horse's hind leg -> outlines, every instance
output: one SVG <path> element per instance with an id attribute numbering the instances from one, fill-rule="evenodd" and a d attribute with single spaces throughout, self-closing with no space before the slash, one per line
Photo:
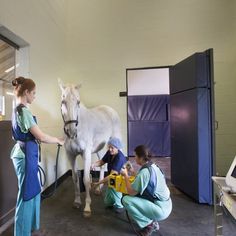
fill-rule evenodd
<path id="1" fill-rule="evenodd" d="M 76 168 L 75 162 L 76 164 L 76 156 L 70 155 L 72 154 L 67 153 L 68 158 L 70 162 L 72 170 L 72 177 L 74 185 L 75 197 L 74 202 L 73 204 L 75 208 L 80 208 L 81 204 L 80 189 L 79 177 L 76 171 L 75 166 Z"/>

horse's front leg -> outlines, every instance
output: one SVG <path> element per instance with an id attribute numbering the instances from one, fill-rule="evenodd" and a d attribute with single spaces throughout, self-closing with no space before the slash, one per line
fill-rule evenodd
<path id="1" fill-rule="evenodd" d="M 86 217 L 90 217 L 91 215 L 91 207 L 90 209 L 91 202 L 90 191 L 91 185 L 90 180 L 90 176 L 91 158 L 91 149 L 86 149 L 83 154 L 84 162 L 84 179 L 83 179 L 85 187 L 86 195 L 85 203 L 84 214 L 82 214 Z"/>
<path id="2" fill-rule="evenodd" d="M 99 181 L 100 181 L 104 178 L 104 174 L 106 166 L 107 165 L 104 165 L 100 167 Z M 100 185 L 99 185 L 95 188 L 94 193 L 97 195 L 101 195 L 101 190 L 103 186 L 103 184 L 102 184 Z M 104 150 L 99 150 L 101 151 L 97 152 L 97 155 L 100 161 L 102 159 L 105 153 Z"/>
<path id="3" fill-rule="evenodd" d="M 80 188 L 79 177 L 77 173 L 75 167 L 76 169 L 76 164 L 75 166 L 76 160 L 76 156 L 72 155 L 72 154 L 67 152 L 67 155 L 71 165 L 72 173 L 72 177 L 74 185 L 75 197 L 74 202 L 73 204 L 75 208 L 80 208 L 81 204 Z"/>

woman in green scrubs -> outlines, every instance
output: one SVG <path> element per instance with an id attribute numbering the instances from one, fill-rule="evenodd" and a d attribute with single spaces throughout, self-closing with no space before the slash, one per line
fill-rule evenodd
<path id="1" fill-rule="evenodd" d="M 124 176 L 128 193 L 128 195 L 123 196 L 122 202 L 128 213 L 135 222 L 136 222 L 140 229 L 139 234 L 142 236 L 148 236 L 159 229 L 158 221 L 166 219 L 170 214 L 172 210 L 172 202 L 170 197 L 170 193 L 169 189 L 166 184 L 165 178 L 162 172 L 158 166 L 150 161 L 150 156 L 148 150 L 144 145 L 140 145 L 135 148 L 135 160 L 137 164 L 141 166 L 141 167 L 135 178 L 134 182 L 131 184 L 129 181 L 128 173 L 127 169 L 122 169 L 121 174 Z"/>
<path id="2" fill-rule="evenodd" d="M 12 81 L 12 86 L 13 84 L 17 103 L 17 107 L 13 112 L 12 124 L 13 122 L 13 135 L 17 141 L 11 152 L 11 156 L 17 177 L 18 181 L 18 193 L 15 213 L 14 236 L 39 236 L 44 235 L 39 231 L 40 225 L 40 190 L 35 196 L 33 195 L 29 200 L 25 200 L 23 196 L 24 196 L 25 192 L 26 166 L 27 161 L 25 152 L 24 145 L 30 136 L 31 141 L 37 140 L 44 143 L 53 143 L 61 145 L 65 144 L 64 143 L 64 139 L 50 136 L 41 131 L 28 107 L 28 104 L 31 104 L 35 98 L 36 91 L 36 87 L 34 81 L 30 79 L 22 77 L 18 77 Z M 30 191 L 30 187 L 35 188 L 34 184 L 38 184 L 31 182 L 27 191 L 31 192 Z M 26 137 L 22 142 L 22 137 Z M 38 159 L 36 159 L 36 164 L 37 166 Z M 27 171 L 30 171 L 28 167 Z"/>

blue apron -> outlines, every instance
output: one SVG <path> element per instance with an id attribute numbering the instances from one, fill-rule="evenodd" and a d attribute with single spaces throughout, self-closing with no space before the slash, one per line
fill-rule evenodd
<path id="1" fill-rule="evenodd" d="M 27 133 L 23 133 L 17 123 L 17 113 L 20 114 L 22 113 L 22 109 L 24 106 L 23 104 L 19 104 L 15 109 L 12 116 L 12 129 L 13 137 L 19 144 L 21 148 L 25 155 L 25 175 L 23 185 L 23 201 L 27 201 L 33 198 L 41 192 L 41 189 L 38 177 L 38 160 L 39 156 L 38 149 L 38 144 L 36 140 L 33 135 L 29 132 Z M 36 117 L 34 117 L 36 124 Z"/>

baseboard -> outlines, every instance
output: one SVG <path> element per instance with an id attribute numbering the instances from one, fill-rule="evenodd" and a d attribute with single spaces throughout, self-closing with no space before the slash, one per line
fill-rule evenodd
<path id="1" fill-rule="evenodd" d="M 43 200 L 51 196 L 51 195 L 55 189 L 55 182 L 49 186 L 43 191 L 41 195 L 41 199 Z M 84 170 L 77 170 L 77 175 L 79 176 L 80 192 L 85 192 L 85 187 L 83 181 Z M 62 182 L 70 176 L 72 176 L 72 170 L 69 170 L 57 180 L 57 183 L 56 188 L 58 188 Z M 98 179 L 99 177 L 100 171 L 91 171 L 92 178 Z M 105 178 L 107 176 L 107 172 L 105 172 L 104 174 Z"/>
<path id="2" fill-rule="evenodd" d="M 10 227 L 13 225 L 14 221 L 14 217 L 10 219 L 2 225 L 0 227 L 0 235 Z"/>
<path id="3" fill-rule="evenodd" d="M 41 194 L 41 200 L 43 200 L 47 198 L 46 196 L 50 196 L 53 192 L 55 189 L 55 182 L 53 183 L 44 190 Z M 72 172 L 73 171 L 69 170 L 59 178 L 57 179 L 56 190 L 63 182 L 64 181 L 70 176 L 72 176 Z"/>

